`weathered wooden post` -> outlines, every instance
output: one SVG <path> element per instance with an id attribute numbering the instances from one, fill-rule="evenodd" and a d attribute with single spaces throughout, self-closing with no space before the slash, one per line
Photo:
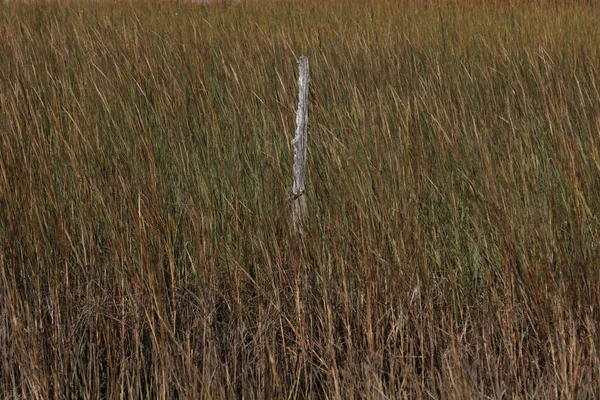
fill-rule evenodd
<path id="1" fill-rule="evenodd" d="M 296 127 L 295 136 L 292 142 L 294 149 L 294 164 L 293 171 L 294 175 L 293 188 L 293 203 L 292 208 L 294 225 L 297 232 L 302 235 L 307 222 L 308 211 L 307 207 L 306 188 L 307 137 L 308 117 L 308 98 L 309 76 L 309 65 L 307 57 L 301 56 L 299 62 L 299 100 L 296 119 Z"/>

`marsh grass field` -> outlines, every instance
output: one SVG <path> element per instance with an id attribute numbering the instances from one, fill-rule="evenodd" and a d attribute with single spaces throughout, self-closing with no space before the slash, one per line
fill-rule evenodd
<path id="1" fill-rule="evenodd" d="M 187 398 L 373 398 L 600 398 L 600 9 L 590 4 L 542 1 L 532 2 L 316 1 L 197 4 L 169 2 L 64 2 L 10 3 L 0 6 L 0 397 L 8 399 Z M 298 93 L 297 60 L 303 54 L 310 59 L 308 182 L 309 224 L 302 239 L 294 233 L 291 215 L 292 149 Z"/>

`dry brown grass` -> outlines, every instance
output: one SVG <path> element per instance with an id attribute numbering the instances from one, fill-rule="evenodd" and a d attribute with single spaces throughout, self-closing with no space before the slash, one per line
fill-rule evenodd
<path id="1" fill-rule="evenodd" d="M 121 3 L 11 4 L 0 9 L 0 398 L 501 398 L 594 398 L 599 396 L 600 124 L 600 10 L 592 6 L 554 3 L 481 5 L 463 2 L 436 5 L 417 2 L 318 2 L 223 5 Z M 296 61 L 304 53 L 311 61 L 311 102 L 309 129 L 309 232 L 303 242 L 296 241 L 290 222 L 291 148 L 296 101 Z"/>

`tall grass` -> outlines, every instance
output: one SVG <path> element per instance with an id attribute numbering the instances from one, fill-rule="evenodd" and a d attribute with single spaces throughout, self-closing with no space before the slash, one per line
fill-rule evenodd
<path id="1" fill-rule="evenodd" d="M 600 56 L 599 9 L 584 5 L 494 3 L 316 2 L 199 5 L 174 3 L 71 3 L 7 4 L 0 9 L 0 398 L 350 398 L 597 397 L 600 392 L 599 326 L 600 320 Z M 311 61 L 311 82 L 309 124 L 309 225 L 304 240 L 297 240 L 291 222 L 291 148 L 297 100 L 297 58 L 304 53 Z"/>

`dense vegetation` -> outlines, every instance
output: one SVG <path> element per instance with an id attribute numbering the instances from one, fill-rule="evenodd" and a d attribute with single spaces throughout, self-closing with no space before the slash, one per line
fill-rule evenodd
<path id="1" fill-rule="evenodd" d="M 600 88 L 600 10 L 592 6 L 548 2 L 479 4 L 380 1 L 261 2 L 248 4 L 109 3 L 67 3 L 7 4 L 0 6 L 0 398 L 350 398 L 595 397 L 600 393 Z M 294 234 L 291 219 L 292 145 L 297 99 L 297 59 L 307 54 L 311 70 L 309 125 L 309 228 L 303 239 Z"/>

